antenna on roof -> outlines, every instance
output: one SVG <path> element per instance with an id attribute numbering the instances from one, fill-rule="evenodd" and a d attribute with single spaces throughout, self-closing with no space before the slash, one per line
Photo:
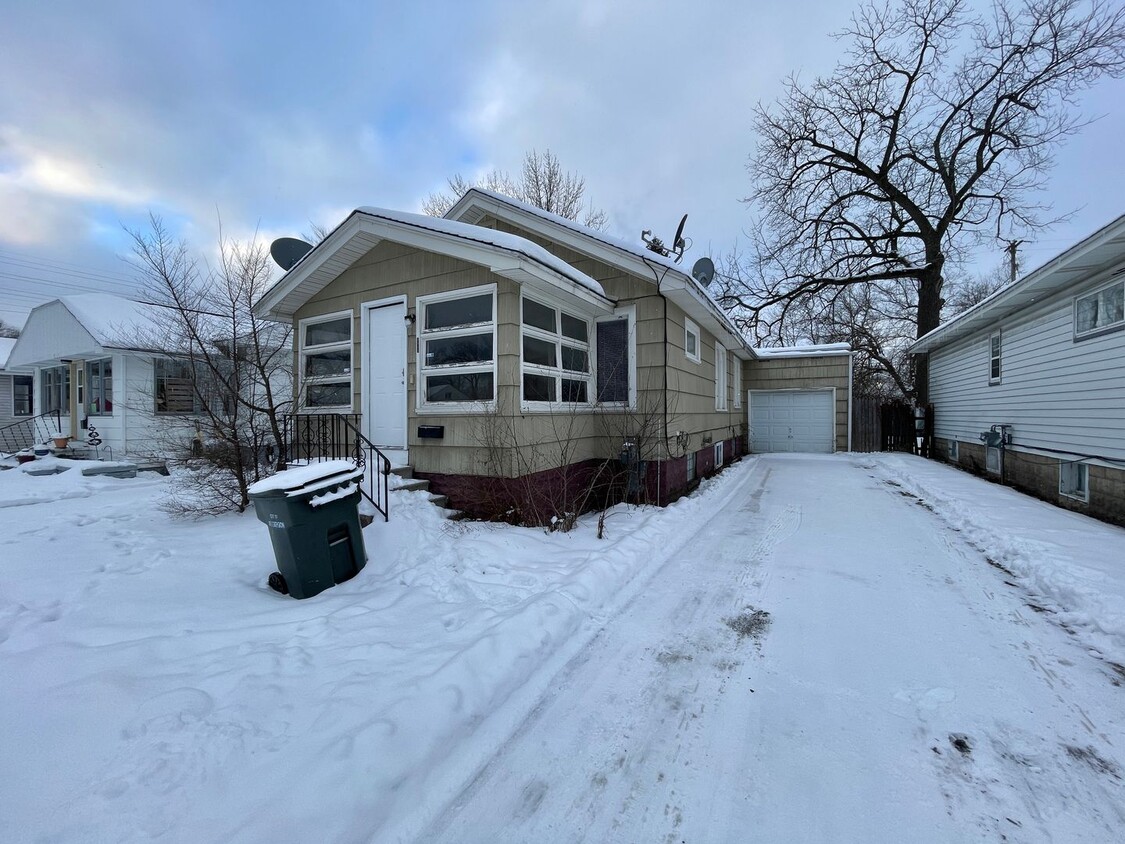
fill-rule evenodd
<path id="1" fill-rule="evenodd" d="M 271 245 L 270 250 L 271 257 L 283 270 L 288 271 L 312 249 L 312 245 L 300 239 L 288 237 L 282 237 L 274 240 Z"/>
<path id="2" fill-rule="evenodd" d="M 696 261 L 692 268 L 691 275 L 699 284 L 705 288 L 709 286 L 715 275 L 715 267 L 712 260 L 707 257 L 703 257 Z"/>
<path id="3" fill-rule="evenodd" d="M 688 214 L 684 214 L 679 224 L 671 248 L 667 247 L 660 238 L 652 236 L 652 230 L 642 230 L 641 237 L 648 249 L 664 257 L 669 257 L 673 256 L 676 263 L 680 262 L 688 245 L 682 235 Z"/>

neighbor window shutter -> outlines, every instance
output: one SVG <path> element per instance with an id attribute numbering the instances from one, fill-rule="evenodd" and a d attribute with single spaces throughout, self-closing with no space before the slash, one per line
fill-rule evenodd
<path id="1" fill-rule="evenodd" d="M 629 398 L 628 323 L 627 319 L 597 322 L 597 398 L 599 402 L 614 403 L 627 403 Z"/>

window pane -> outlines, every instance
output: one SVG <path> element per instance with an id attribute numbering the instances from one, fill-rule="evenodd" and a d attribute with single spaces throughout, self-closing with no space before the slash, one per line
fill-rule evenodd
<path id="1" fill-rule="evenodd" d="M 523 323 L 530 326 L 554 333 L 557 332 L 554 309 L 529 299 L 523 299 Z"/>
<path id="2" fill-rule="evenodd" d="M 345 384 L 312 384 L 306 385 L 306 406 L 313 407 L 346 406 L 351 404 L 350 385 Z"/>
<path id="3" fill-rule="evenodd" d="M 351 317 L 342 317 L 334 320 L 306 325 L 305 330 L 305 346 L 320 345 L 348 341 L 351 337 Z"/>
<path id="4" fill-rule="evenodd" d="M 1122 321 L 1125 316 L 1125 283 L 1100 291 L 1098 307 L 1099 317 L 1098 327 L 1108 326 Z"/>
<path id="5" fill-rule="evenodd" d="M 474 373 L 470 374 L 455 374 L 426 376 L 426 402 L 449 402 L 490 401 L 494 398 L 493 373 Z"/>
<path id="6" fill-rule="evenodd" d="M 524 401 L 556 401 L 556 383 L 555 378 L 547 376 L 528 374 L 524 374 L 523 379 Z"/>
<path id="7" fill-rule="evenodd" d="M 1096 326 L 1097 320 L 1098 304 L 1096 295 L 1083 299 L 1079 299 L 1077 303 L 1077 331 L 1081 333 L 1094 329 Z"/>
<path id="8" fill-rule="evenodd" d="M 493 361 L 493 337 L 491 333 L 427 340 L 425 344 L 425 366 L 436 366 L 458 364 L 485 363 Z"/>
<path id="9" fill-rule="evenodd" d="M 597 398 L 599 402 L 627 402 L 629 397 L 628 328 L 627 320 L 623 319 L 605 322 L 598 322 L 596 326 L 597 346 Z"/>
<path id="10" fill-rule="evenodd" d="M 532 337 L 524 337 L 524 363 L 552 367 L 557 366 L 556 353 L 556 344 Z"/>
<path id="11" fill-rule="evenodd" d="M 687 355 L 694 357 L 698 356 L 698 338 L 696 334 L 689 329 L 686 333 L 685 350 Z"/>
<path id="12" fill-rule="evenodd" d="M 482 295 L 425 304 L 424 329 L 429 330 L 492 322 L 492 294 L 482 294 Z"/>
<path id="13" fill-rule="evenodd" d="M 562 334 L 568 338 L 584 342 L 588 342 L 588 331 L 586 321 L 577 318 L 565 313 L 561 314 Z"/>
<path id="14" fill-rule="evenodd" d="M 583 350 L 562 346 L 562 368 L 568 371 L 585 373 L 589 371 L 588 354 Z"/>
<path id="15" fill-rule="evenodd" d="M 587 382 L 567 379 L 562 379 L 562 385 L 563 401 L 570 403 L 586 403 L 588 399 L 587 386 Z"/>
<path id="16" fill-rule="evenodd" d="M 305 376 L 313 377 L 322 376 L 338 376 L 350 374 L 351 354 L 350 349 L 305 355 Z"/>
<path id="17" fill-rule="evenodd" d="M 13 377 L 14 415 L 18 416 L 31 415 L 32 411 L 32 393 L 33 377 L 17 375 Z"/>

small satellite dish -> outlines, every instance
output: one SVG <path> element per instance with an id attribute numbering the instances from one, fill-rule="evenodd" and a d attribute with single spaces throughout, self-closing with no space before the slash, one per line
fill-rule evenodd
<path id="1" fill-rule="evenodd" d="M 273 241 L 270 248 L 270 253 L 273 259 L 283 270 L 288 271 L 313 248 L 311 244 L 299 239 L 290 237 L 282 237 Z"/>
<path id="2" fill-rule="evenodd" d="M 691 275 L 699 284 L 705 288 L 709 286 L 715 274 L 715 267 L 712 260 L 707 257 L 703 257 L 696 261 L 692 268 Z"/>

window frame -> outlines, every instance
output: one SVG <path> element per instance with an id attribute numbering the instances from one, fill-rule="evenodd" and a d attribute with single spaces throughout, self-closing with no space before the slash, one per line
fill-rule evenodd
<path id="1" fill-rule="evenodd" d="M 159 417 L 196 416 L 204 413 L 204 407 L 194 380 L 195 376 L 190 374 L 191 368 L 191 362 L 180 358 L 164 357 L 158 357 L 153 360 L 153 415 Z M 193 409 L 189 411 L 175 410 L 161 410 L 158 405 L 160 390 L 161 370 L 163 366 L 170 363 L 182 366 L 188 371 L 191 382 L 191 392 Z"/>
<path id="2" fill-rule="evenodd" d="M 721 440 L 713 444 L 714 464 L 713 468 L 717 471 L 724 465 L 725 451 L 725 442 Z"/>
<path id="3" fill-rule="evenodd" d="M 1002 383 L 1003 363 L 1003 339 L 1002 332 L 998 330 L 990 332 L 988 342 L 988 385 L 997 385 Z"/>
<path id="4" fill-rule="evenodd" d="M 70 367 L 66 363 L 56 366 L 41 368 L 39 381 L 40 393 L 40 413 L 58 412 L 63 415 L 69 416 L 70 410 Z M 54 398 L 59 398 L 61 402 L 56 408 Z M 53 374 L 62 372 L 60 379 L 56 379 Z"/>
<path id="5" fill-rule="evenodd" d="M 532 412 L 557 410 L 561 407 L 590 408 L 595 404 L 597 391 L 595 350 L 596 344 L 596 320 L 590 316 L 578 313 L 548 296 L 543 296 L 534 291 L 529 294 L 521 291 L 519 299 L 519 323 L 520 331 L 519 344 L 520 364 L 518 385 L 522 410 Z M 554 379 L 556 400 L 527 400 L 524 391 L 524 379 L 527 374 Z M 528 363 L 524 357 L 526 337 L 554 345 L 556 361 L 555 366 Z M 557 329 L 553 332 L 524 323 L 524 304 L 526 301 L 553 310 Z M 563 369 L 563 347 L 585 352 L 587 369 L 585 373 Z M 564 314 L 569 317 L 581 321 L 586 327 L 587 339 L 584 343 L 564 335 L 562 331 L 562 318 Z M 586 384 L 586 399 L 583 403 L 563 400 L 562 384 L 563 380 L 582 382 Z"/>
<path id="6" fill-rule="evenodd" d="M 637 383 L 636 304 L 631 304 L 615 308 L 612 314 L 595 317 L 592 321 L 594 332 L 593 355 L 591 366 L 593 375 L 594 407 L 612 412 L 637 409 L 638 387 Z M 598 399 L 597 369 L 600 350 L 597 343 L 597 326 L 602 323 L 621 321 L 626 322 L 626 350 L 628 366 L 628 399 L 624 402 L 602 401 Z"/>
<path id="7" fill-rule="evenodd" d="M 698 364 L 702 361 L 701 355 L 702 337 L 700 330 L 697 324 L 690 319 L 685 317 L 685 330 L 684 349 L 686 358 Z M 694 337 L 695 343 L 695 350 L 694 354 L 689 351 L 689 337 Z"/>
<path id="8" fill-rule="evenodd" d="M 1115 287 L 1121 287 L 1123 300 L 1125 300 L 1125 277 L 1119 277 L 1088 292 L 1074 297 L 1073 304 L 1073 341 L 1079 341 L 1125 329 L 1125 315 L 1120 319 L 1106 325 L 1098 326 L 1081 331 L 1078 324 L 1080 303 L 1085 300 L 1099 296 L 1104 292 Z"/>
<path id="9" fill-rule="evenodd" d="M 1089 479 L 1088 464 L 1081 461 L 1059 461 L 1059 496 L 1085 503 L 1089 503 Z M 1073 472 L 1081 479 L 1081 483 L 1077 483 L 1077 478 L 1067 478 L 1068 472 Z"/>
<path id="10" fill-rule="evenodd" d="M 728 399 L 728 384 L 729 352 L 721 342 L 716 339 L 715 346 L 715 411 L 723 412 L 727 411 L 729 406 Z"/>
<path id="11" fill-rule="evenodd" d="M 12 373 L 12 414 L 13 418 L 25 417 L 34 415 L 34 403 L 35 381 L 34 376 L 20 373 Z M 18 382 L 22 381 L 27 389 L 27 408 L 26 412 L 20 412 L 18 401 Z"/>
<path id="12" fill-rule="evenodd" d="M 298 348 L 297 371 L 300 387 L 300 407 L 304 413 L 351 413 L 354 407 L 355 339 L 355 315 L 351 309 L 304 318 L 298 321 Z M 344 384 L 345 376 L 336 375 L 322 376 L 306 376 L 306 360 L 309 355 L 348 350 L 349 364 L 346 379 L 348 391 L 348 403 L 333 405 L 309 405 L 308 400 L 308 387 L 325 384 Z M 310 346 L 306 343 L 306 329 L 313 325 L 341 320 L 346 318 L 348 323 L 348 340 L 317 344 Z"/>
<path id="13" fill-rule="evenodd" d="M 84 396 L 83 413 L 88 417 L 113 417 L 113 361 L 112 356 L 84 361 L 84 368 L 85 372 L 84 383 L 85 387 Z M 106 391 L 106 376 L 105 371 L 108 365 L 109 378 L 108 403 Z M 96 399 L 102 408 L 95 410 L 93 405 Z M 95 378 L 99 388 L 95 390 Z M 104 408 L 106 404 L 110 405 L 108 411 Z M 98 371 L 96 375 L 94 371 L 95 367 Z"/>
<path id="14" fill-rule="evenodd" d="M 732 370 L 733 390 L 733 409 L 742 409 L 742 401 L 741 397 L 742 391 L 742 378 L 741 359 L 732 353 L 731 358 L 733 366 Z"/>
<path id="15" fill-rule="evenodd" d="M 494 283 L 415 297 L 415 326 L 416 397 L 415 406 L 418 413 L 441 414 L 478 413 L 493 411 L 497 406 L 498 386 L 498 298 L 497 285 Z M 425 344 L 427 340 L 439 337 L 451 338 L 484 333 L 486 328 L 492 335 L 492 359 L 488 365 L 472 364 L 450 364 L 435 366 L 425 366 Z M 426 377 L 438 374 L 487 374 L 492 375 L 492 398 L 487 400 L 436 402 L 427 400 Z M 459 327 L 426 330 L 426 309 L 432 304 L 476 297 L 488 294 L 491 298 L 491 320 L 487 323 L 466 324 Z"/>

